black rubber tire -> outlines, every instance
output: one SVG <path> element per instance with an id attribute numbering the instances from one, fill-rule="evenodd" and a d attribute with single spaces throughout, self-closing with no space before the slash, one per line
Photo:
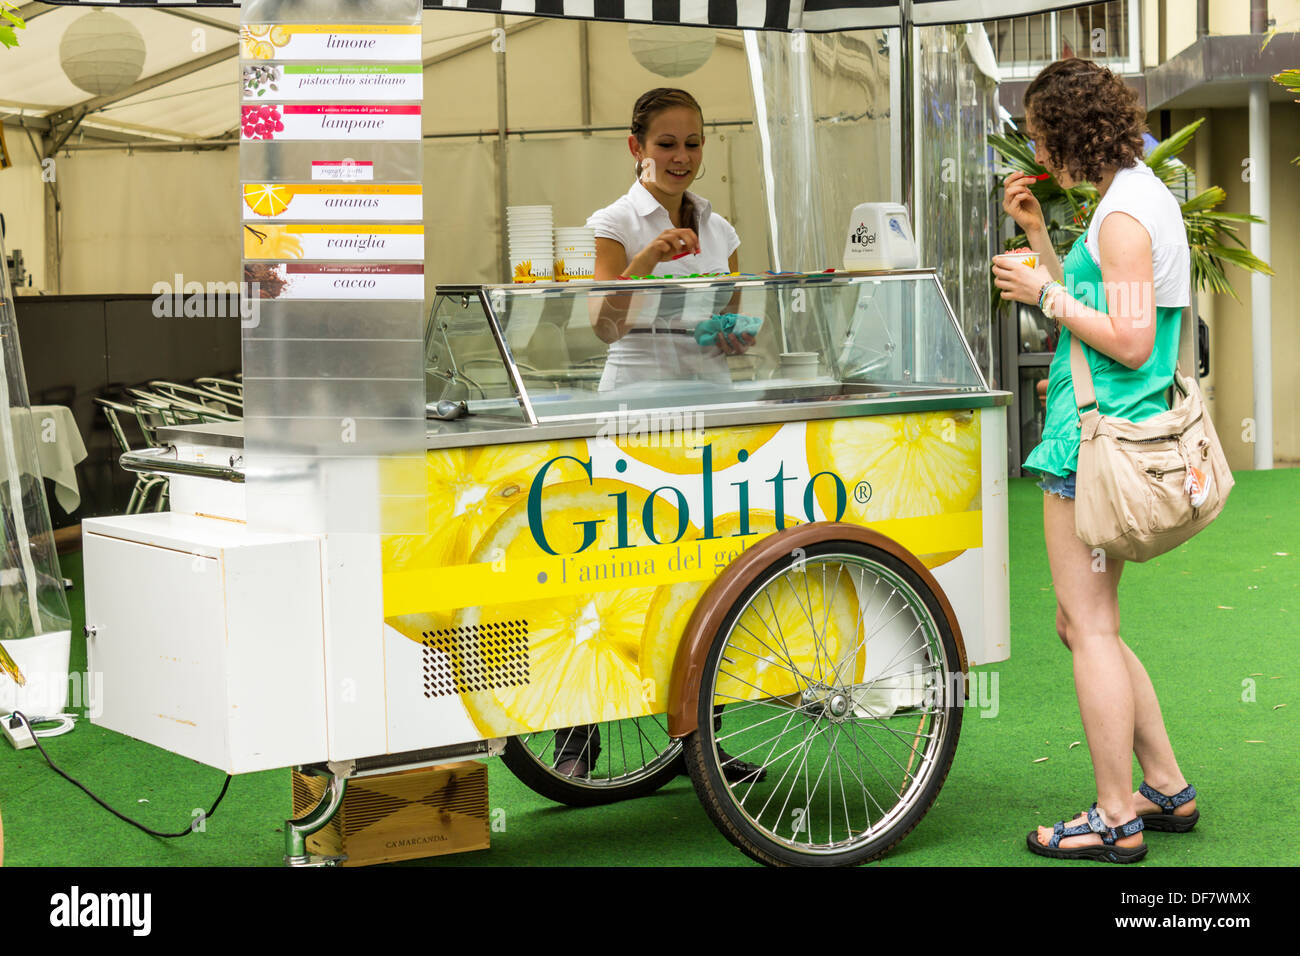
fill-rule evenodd
<path id="1" fill-rule="evenodd" d="M 878 568 L 892 584 L 908 592 L 902 599 L 916 610 L 917 620 L 931 624 L 924 643 L 931 660 L 932 677 L 941 675 L 945 692 L 937 695 L 933 712 L 924 704 L 908 716 L 935 714 L 931 726 L 942 728 L 928 744 L 919 744 L 920 724 L 909 747 L 914 755 L 920 746 L 926 747 L 915 777 L 910 772 L 913 760 L 909 756 L 901 787 L 910 806 L 900 812 L 903 800 L 881 815 L 882 821 L 896 811 L 900 815 L 883 830 L 858 839 L 846 837 L 844 849 L 798 850 L 749 817 L 723 776 L 718 751 L 719 730 L 713 718 L 715 696 L 724 647 L 746 609 L 768 584 L 777 582 L 783 572 L 794 570 L 795 556 L 785 555 L 757 573 L 726 615 L 707 656 L 698 707 L 698 729 L 683 740 L 686 765 L 704 809 L 725 837 L 753 860 L 772 866 L 851 866 L 876 860 L 893 848 L 917 825 L 933 804 L 950 769 L 959 738 L 963 700 L 951 690 L 958 682 L 949 675 L 961 659 L 956 639 L 934 593 L 912 569 L 889 553 L 863 543 L 831 540 L 808 546 L 796 561 L 813 568 L 819 560 L 840 554 Z M 765 704 L 782 704 L 797 718 L 816 727 L 821 719 L 790 702 L 790 697 L 767 698 Z M 765 783 L 771 786 L 780 769 L 769 765 Z M 752 762 L 763 758 L 743 751 L 733 755 Z M 809 813 L 814 803 L 805 780 L 805 803 Z M 805 763 L 815 738 L 804 737 Z M 845 799 L 846 833 L 851 832 L 847 795 Z M 745 790 L 744 801 L 762 783 Z M 784 729 L 772 749 L 786 740 Z M 839 735 L 831 744 L 832 753 L 838 747 Z M 938 664 L 933 663 L 934 652 L 940 650 Z M 926 768 L 923 781 L 918 782 L 922 767 Z M 866 807 L 867 786 L 861 787 Z M 798 783 L 797 769 L 790 794 Z M 748 784 L 734 784 L 735 792 Z M 853 717 L 852 721 L 873 719 Z"/>
<path id="2" fill-rule="evenodd" d="M 520 737 L 506 739 L 502 760 L 517 778 L 536 793 L 556 802 L 577 807 L 597 806 L 648 795 L 684 773 L 680 741 L 672 741 L 663 755 L 642 765 L 642 770 L 648 764 L 659 764 L 645 774 L 627 774 L 632 778 L 624 782 L 604 780 L 587 782 L 558 773 Z M 626 721 L 606 722 L 597 725 L 606 739 L 605 747 L 613 747 L 611 729 L 634 722 L 630 719 Z M 599 769 L 601 761 L 598 757 L 595 769 Z M 540 749 L 549 750 L 548 742 Z"/>

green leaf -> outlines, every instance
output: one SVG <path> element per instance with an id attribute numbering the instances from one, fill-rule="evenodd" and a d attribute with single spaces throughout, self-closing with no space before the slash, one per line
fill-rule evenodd
<path id="1" fill-rule="evenodd" d="M 9 48 L 17 47 L 18 43 L 17 38 L 12 27 L 8 26 L 0 26 L 0 45 Z"/>
<path id="2" fill-rule="evenodd" d="M 1146 157 L 1145 161 L 1153 170 L 1165 164 L 1171 159 L 1181 153 L 1204 122 L 1204 118 L 1197 120 L 1174 133 L 1155 147 Z"/>

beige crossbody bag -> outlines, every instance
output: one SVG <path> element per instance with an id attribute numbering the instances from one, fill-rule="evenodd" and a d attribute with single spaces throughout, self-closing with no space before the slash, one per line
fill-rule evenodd
<path id="1" fill-rule="evenodd" d="M 1092 375 L 1077 336 L 1071 336 L 1071 371 L 1081 427 L 1075 498 L 1076 533 L 1081 540 L 1115 558 L 1142 562 L 1173 549 L 1207 526 L 1222 510 L 1234 481 L 1197 384 L 1176 368 L 1174 378 L 1176 399 L 1171 410 L 1139 423 L 1099 414 Z"/>

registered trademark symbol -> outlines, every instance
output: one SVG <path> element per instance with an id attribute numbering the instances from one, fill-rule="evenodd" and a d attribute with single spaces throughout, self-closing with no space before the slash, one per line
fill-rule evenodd
<path id="1" fill-rule="evenodd" d="M 854 490 L 854 495 L 855 499 L 858 503 L 863 504 L 869 501 L 872 495 L 872 489 L 869 483 L 865 481 L 860 481 L 856 486 Z"/>

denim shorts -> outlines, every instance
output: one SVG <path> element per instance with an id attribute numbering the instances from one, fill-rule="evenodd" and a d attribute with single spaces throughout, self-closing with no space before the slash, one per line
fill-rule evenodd
<path id="1" fill-rule="evenodd" d="M 1074 499 L 1076 495 L 1076 472 L 1070 472 L 1064 477 L 1051 474 L 1044 474 L 1038 485 L 1047 493 L 1054 494 L 1065 499 Z"/>

